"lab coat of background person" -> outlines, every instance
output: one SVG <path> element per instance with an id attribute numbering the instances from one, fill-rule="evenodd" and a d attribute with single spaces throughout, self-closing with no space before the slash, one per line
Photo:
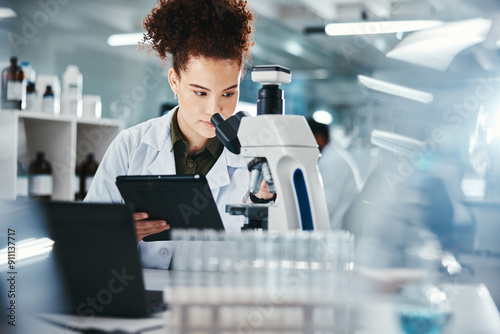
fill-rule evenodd
<path id="1" fill-rule="evenodd" d="M 308 123 L 316 139 L 321 155 L 318 164 L 324 185 L 325 195 L 328 207 L 330 220 L 330 225 L 332 229 L 341 229 L 343 224 L 343 217 L 361 188 L 361 183 L 358 168 L 354 160 L 351 156 L 348 151 L 339 146 L 332 140 L 330 140 L 330 131 L 328 126 L 309 118 Z"/>
<path id="2" fill-rule="evenodd" d="M 172 141 L 172 119 L 176 112 L 179 129 L 188 146 L 189 156 L 201 151 L 210 139 L 215 137 L 215 129 L 210 120 L 215 113 L 220 113 L 225 118 L 230 117 L 235 110 L 238 99 L 240 79 L 249 48 L 252 44 L 251 38 L 253 15 L 243 2 L 227 0 L 221 1 L 204 0 L 190 1 L 171 0 L 161 1 L 145 21 L 145 42 L 150 42 L 163 61 L 172 56 L 172 66 L 168 73 L 169 84 L 180 104 L 164 116 L 150 120 L 121 132 L 109 147 L 99 167 L 85 201 L 92 202 L 121 202 L 122 198 L 115 184 L 116 175 L 143 175 L 176 174 L 175 150 Z M 227 203 L 248 202 L 249 171 L 243 157 L 235 155 L 224 148 L 206 175 L 211 190 L 222 218 L 225 229 L 228 233 L 239 232 L 243 224 L 242 216 L 231 216 L 224 211 Z M 146 213 L 135 213 L 136 231 L 143 266 L 149 268 L 169 269 L 174 244 L 170 241 L 142 242 L 145 236 L 169 229 L 168 221 L 147 220 Z M 264 186 L 255 196 L 265 199 L 273 197 Z"/>

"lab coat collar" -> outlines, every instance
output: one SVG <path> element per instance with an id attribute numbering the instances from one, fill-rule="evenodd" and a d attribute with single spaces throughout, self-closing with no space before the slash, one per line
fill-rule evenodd
<path id="1" fill-rule="evenodd" d="M 229 172 L 230 168 L 246 168 L 246 163 L 244 158 L 240 156 L 236 155 L 232 153 L 225 147 L 221 155 L 209 172 L 206 176 L 211 189 L 214 192 L 218 188 L 229 185 L 231 176 Z"/>
<path id="2" fill-rule="evenodd" d="M 146 144 L 159 151 L 162 151 L 166 144 L 170 143 L 171 147 L 171 130 L 170 126 L 172 118 L 174 114 L 178 107 L 176 107 L 171 110 L 165 115 L 157 119 L 157 120 L 144 135 L 141 141 Z M 168 150 L 172 149 L 168 146 Z"/>
<path id="3" fill-rule="evenodd" d="M 172 175 L 176 173 L 175 166 L 175 157 L 172 148 L 171 131 L 170 126 L 172 117 L 178 107 L 177 106 L 165 115 L 156 120 L 156 121 L 144 135 L 142 139 L 143 143 L 158 151 L 156 158 L 149 164 L 148 169 L 151 174 L 156 175 Z"/>

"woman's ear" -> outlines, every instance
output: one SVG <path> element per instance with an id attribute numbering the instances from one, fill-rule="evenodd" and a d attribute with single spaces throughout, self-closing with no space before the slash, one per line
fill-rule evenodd
<path id="1" fill-rule="evenodd" d="M 179 91 L 179 77 L 175 70 L 172 68 L 170 68 L 168 72 L 168 81 L 173 93 L 177 95 Z"/>

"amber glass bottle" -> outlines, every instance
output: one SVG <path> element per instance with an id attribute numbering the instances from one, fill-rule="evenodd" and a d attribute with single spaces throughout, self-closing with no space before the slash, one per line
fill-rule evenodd
<path id="1" fill-rule="evenodd" d="M 80 198 L 83 200 L 87 194 L 91 183 L 97 170 L 99 165 L 95 158 L 94 153 L 89 153 L 86 160 L 81 164 L 79 172 L 80 172 Z"/>
<path id="2" fill-rule="evenodd" d="M 53 182 L 52 167 L 50 163 L 45 159 L 45 152 L 37 152 L 36 159 L 30 164 L 29 171 L 28 187 L 29 189 L 29 197 L 32 198 L 46 200 L 51 200 L 53 193 Z"/>
<path id="3" fill-rule="evenodd" d="M 10 60 L 11 65 L 2 71 L 1 101 L 1 108 L 5 110 L 8 109 L 16 109 L 21 110 L 25 108 L 26 104 L 26 81 L 24 77 L 24 73 L 17 63 L 17 57 L 12 57 Z"/>
<path id="4" fill-rule="evenodd" d="M 44 113 L 55 114 L 55 104 L 54 93 L 51 85 L 48 85 L 43 96 L 42 105 L 42 110 Z"/>

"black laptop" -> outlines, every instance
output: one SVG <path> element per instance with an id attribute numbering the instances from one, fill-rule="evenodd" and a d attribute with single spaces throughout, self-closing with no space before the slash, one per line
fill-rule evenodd
<path id="1" fill-rule="evenodd" d="M 67 202 L 41 202 L 42 211 L 44 212 L 51 237 L 54 241 L 54 251 L 70 300 L 70 308 L 68 313 L 86 316 L 146 317 L 157 311 L 166 310 L 161 291 L 145 291 L 141 265 L 138 252 L 133 219 L 126 205 Z"/>

